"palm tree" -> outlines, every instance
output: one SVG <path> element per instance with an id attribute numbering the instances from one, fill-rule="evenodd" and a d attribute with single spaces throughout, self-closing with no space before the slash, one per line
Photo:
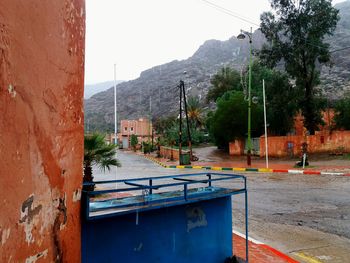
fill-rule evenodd
<path id="1" fill-rule="evenodd" d="M 208 102 L 212 101 L 214 102 L 226 92 L 232 90 L 241 90 L 241 77 L 238 71 L 227 66 L 225 67 L 224 67 L 220 70 L 211 78 L 210 82 L 212 86 L 209 90 L 206 97 L 207 101 Z"/>
<path id="2" fill-rule="evenodd" d="M 201 106 L 200 107 L 200 102 L 198 98 L 199 97 L 189 97 L 188 100 L 187 104 L 188 112 L 188 117 L 194 126 L 195 127 L 197 128 L 198 127 L 200 128 L 203 124 L 203 110 Z"/>
<path id="3" fill-rule="evenodd" d="M 83 182 L 93 182 L 92 165 L 97 165 L 101 170 L 105 171 L 106 169 L 110 170 L 111 166 L 115 166 L 120 167 L 121 165 L 118 159 L 116 159 L 116 145 L 112 144 L 107 144 L 103 135 L 97 133 L 90 135 L 84 135 L 84 169 Z M 95 185 L 90 186 L 86 186 L 82 188 L 85 190 L 89 190 L 90 191 L 94 190 Z"/>

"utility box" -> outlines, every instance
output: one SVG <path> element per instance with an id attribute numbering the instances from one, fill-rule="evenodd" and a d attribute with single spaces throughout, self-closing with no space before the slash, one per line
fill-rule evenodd
<path id="1" fill-rule="evenodd" d="M 152 263 L 161 262 L 198 263 L 206 262 L 221 263 L 233 255 L 232 247 L 232 207 L 231 194 L 247 193 L 245 188 L 237 189 L 228 189 L 212 185 L 216 181 L 245 178 L 241 176 L 236 178 L 232 175 L 206 174 L 168 176 L 163 177 L 121 180 L 115 180 L 117 184 L 124 184 L 134 187 L 125 189 L 129 191 L 141 190 L 143 194 L 117 198 L 102 198 L 105 193 L 126 191 L 119 186 L 114 190 L 84 192 L 83 199 L 84 218 L 82 224 L 82 263 L 109 262 L 148 262 Z M 155 193 L 161 188 L 170 187 L 179 187 L 179 190 Z M 203 187 L 193 187 L 199 184 Z M 139 183 L 144 180 L 146 184 Z M 174 183 L 169 183 L 170 179 Z"/>
<path id="2" fill-rule="evenodd" d="M 180 165 L 187 165 L 191 164 L 190 159 L 190 153 L 181 153 L 180 158 Z"/>

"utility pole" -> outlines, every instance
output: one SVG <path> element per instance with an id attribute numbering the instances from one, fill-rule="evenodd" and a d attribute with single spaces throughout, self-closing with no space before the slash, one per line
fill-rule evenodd
<path id="1" fill-rule="evenodd" d="M 192 160 L 192 144 L 190 128 L 189 120 L 188 116 L 187 105 L 186 94 L 185 89 L 185 85 L 183 81 L 182 83 L 183 92 L 184 100 L 185 111 L 186 119 L 187 128 L 188 136 L 188 145 L 190 152 L 190 160 Z"/>
<path id="2" fill-rule="evenodd" d="M 266 168 L 270 167 L 269 166 L 268 153 L 268 147 L 267 130 L 267 126 L 266 109 L 266 105 L 265 88 L 265 82 L 263 78 L 263 97 L 264 113 L 264 122 L 265 138 L 265 150 L 266 164 Z"/>
<path id="3" fill-rule="evenodd" d="M 241 30 L 241 33 L 236 37 L 241 40 L 245 39 L 246 36 L 248 36 L 249 40 L 250 51 L 249 56 L 249 77 L 248 96 L 248 138 L 247 161 L 247 165 L 251 167 L 251 153 L 252 149 L 251 136 L 251 90 L 252 70 L 252 27 L 251 27 L 249 32 Z"/>
<path id="4" fill-rule="evenodd" d="M 179 161 L 181 166 L 182 164 L 181 160 L 182 152 L 182 113 L 183 109 L 182 105 L 182 101 L 183 99 L 184 106 L 186 119 L 188 138 L 188 145 L 190 153 L 189 160 L 190 162 L 192 159 L 192 146 L 191 139 L 190 126 L 188 116 L 187 107 L 186 94 L 185 89 L 185 85 L 183 80 L 180 80 L 180 86 L 179 84 L 180 94 L 180 112 L 179 110 L 180 115 L 179 134 Z"/>
<path id="5" fill-rule="evenodd" d="M 181 83 L 184 81 L 180 80 L 179 91 L 180 89 L 180 107 L 179 112 L 180 116 L 179 131 L 179 163 L 181 166 L 182 146 L 182 90 Z"/>
<path id="6" fill-rule="evenodd" d="M 114 64 L 114 133 L 115 137 L 114 144 L 117 144 L 117 95 L 116 84 L 117 86 L 116 81 L 116 64 Z"/>
<path id="7" fill-rule="evenodd" d="M 153 130 L 151 125 L 152 119 L 152 112 L 151 114 L 152 108 L 152 99 L 150 95 L 149 100 L 149 143 L 151 138 L 151 150 L 153 150 Z"/>
<path id="8" fill-rule="evenodd" d="M 117 133 L 117 100 L 116 77 L 116 64 L 114 64 L 114 123 L 115 121 L 114 130 L 115 137 L 114 144 L 116 145 L 118 144 Z M 116 165 L 115 180 L 117 180 L 117 167 Z M 115 185 L 115 186 L 117 190 L 117 182 Z"/>

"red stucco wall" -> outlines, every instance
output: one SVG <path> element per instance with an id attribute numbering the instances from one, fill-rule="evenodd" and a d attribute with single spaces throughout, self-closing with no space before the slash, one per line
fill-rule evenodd
<path id="1" fill-rule="evenodd" d="M 0 262 L 80 262 L 80 193 L 82 177 L 83 143 L 83 86 L 84 64 L 85 12 L 84 0 L 39 1 L 35 0 L 0 0 L 0 180 Z"/>
<path id="2" fill-rule="evenodd" d="M 229 143 L 229 154 L 235 156 L 240 156 L 244 154 L 244 146 L 245 146 L 243 141 L 241 140 L 236 140 L 234 141 Z"/>
<path id="3" fill-rule="evenodd" d="M 171 159 L 171 157 L 175 160 L 179 160 L 179 150 L 174 148 L 162 146 L 160 146 L 160 155 L 165 158 Z M 188 151 L 184 151 L 182 152 L 186 152 Z"/>
<path id="4" fill-rule="evenodd" d="M 299 135 L 289 136 L 278 136 L 268 137 L 268 148 L 269 156 L 276 157 L 289 156 L 287 155 L 301 156 L 301 146 L 304 141 L 308 144 L 308 153 L 330 153 L 339 151 L 346 152 L 350 152 L 350 131 L 333 131 L 332 133 L 326 132 L 319 132 L 314 135 L 304 136 Z M 263 136 L 260 139 L 260 157 L 265 156 L 265 140 Z M 288 142 L 292 147 L 288 148 Z"/>

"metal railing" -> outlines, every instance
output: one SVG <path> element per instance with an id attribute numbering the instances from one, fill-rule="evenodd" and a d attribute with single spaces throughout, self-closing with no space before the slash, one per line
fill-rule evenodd
<path id="1" fill-rule="evenodd" d="M 115 188 L 90 191 L 83 190 L 82 203 L 82 211 L 86 220 L 92 220 L 103 217 L 115 216 L 128 213 L 145 211 L 164 207 L 177 205 L 233 195 L 241 194 L 245 194 L 245 210 L 246 262 L 248 262 L 248 208 L 247 204 L 248 198 L 246 177 L 241 175 L 217 173 L 195 173 L 193 174 L 184 174 L 165 176 L 138 178 L 118 180 L 100 181 L 89 183 L 84 183 L 83 186 L 114 184 Z M 134 193 L 127 196 L 122 197 L 114 196 L 110 197 L 107 195 L 115 193 Z M 176 188 L 176 190 L 159 192 L 167 188 Z M 135 194 L 135 191 L 141 191 L 140 195 Z M 231 187 L 236 185 L 239 184 L 239 187 Z M 201 187 L 194 187 L 197 185 L 201 185 Z M 224 182 L 224 185 L 219 182 Z"/>

